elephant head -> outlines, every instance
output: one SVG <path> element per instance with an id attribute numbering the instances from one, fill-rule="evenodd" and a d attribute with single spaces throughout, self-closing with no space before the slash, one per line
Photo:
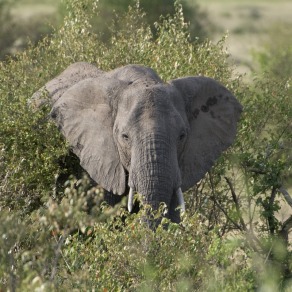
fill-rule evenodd
<path id="1" fill-rule="evenodd" d="M 188 77 L 172 80 L 166 83 L 151 69 L 140 65 L 128 65 L 109 72 L 104 72 L 87 63 L 75 63 L 69 67 L 60 75 L 48 83 L 34 95 L 33 100 L 39 100 L 44 87 L 48 92 L 52 104 L 51 116 L 72 148 L 74 153 L 80 158 L 80 164 L 96 182 L 108 191 L 122 196 L 129 188 L 128 208 L 132 208 L 133 193 L 137 192 L 143 195 L 143 201 L 156 210 L 161 202 L 165 203 L 168 211 L 167 215 L 173 222 L 179 222 L 179 205 L 184 210 L 184 202 L 182 193 L 198 182 L 211 167 L 223 151 L 232 144 L 236 134 L 236 126 L 242 107 L 229 90 L 211 78 L 203 77 Z"/>

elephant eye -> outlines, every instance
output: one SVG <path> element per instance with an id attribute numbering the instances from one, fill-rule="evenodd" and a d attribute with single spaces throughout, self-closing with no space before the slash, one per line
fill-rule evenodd
<path id="1" fill-rule="evenodd" d="M 127 134 L 123 133 L 122 136 L 123 140 L 128 141 L 129 140 L 129 136 Z"/>
<path id="2" fill-rule="evenodd" d="M 179 137 L 180 142 L 181 141 L 185 139 L 186 135 L 186 133 L 184 132 L 182 132 Z"/>

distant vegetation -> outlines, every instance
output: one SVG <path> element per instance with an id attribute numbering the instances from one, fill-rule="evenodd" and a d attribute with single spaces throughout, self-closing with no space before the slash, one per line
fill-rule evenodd
<path id="1" fill-rule="evenodd" d="M 58 19 L 57 15 L 44 14 L 42 15 L 35 15 L 32 19 L 27 19 L 20 17 L 13 17 L 12 11 L 15 7 L 18 2 L 15 0 L 2 0 L 0 3 L 0 60 L 5 58 L 8 55 L 13 55 L 18 52 L 26 48 L 30 42 L 34 44 L 38 42 L 42 38 L 46 35 L 52 32 L 52 28 L 49 23 L 55 23 Z"/>
<path id="2" fill-rule="evenodd" d="M 269 37 L 267 41 L 265 41 L 263 47 L 258 49 L 258 52 L 254 54 L 257 59 L 260 66 L 260 70 L 267 73 L 271 75 L 275 78 L 281 79 L 285 79 L 292 76 L 292 32 L 290 28 L 290 25 L 282 23 L 272 25 L 269 29 Z"/>
<path id="3" fill-rule="evenodd" d="M 0 59 L 2 59 L 7 55 L 12 55 L 17 52 L 22 50 L 27 46 L 29 42 L 35 44 L 44 36 L 53 32 L 53 28 L 50 23 L 54 23 L 56 29 L 63 21 L 63 19 L 68 12 L 64 3 L 60 1 L 56 1 L 51 6 L 56 8 L 55 14 L 44 11 L 40 16 L 36 13 L 28 19 L 22 18 L 20 13 L 18 17 L 13 17 L 11 11 L 18 8 L 19 3 L 14 0 L 4 0 L 0 2 Z M 135 6 L 135 0 L 100 0 L 95 14 L 91 16 L 92 31 L 100 36 L 103 41 L 109 41 L 112 36 L 111 34 L 123 29 L 124 24 L 120 21 L 116 21 L 116 15 L 121 15 L 127 12 L 129 5 Z M 192 40 L 197 39 L 203 40 L 208 34 L 208 28 L 210 24 L 206 13 L 201 10 L 199 6 L 195 3 L 190 6 L 187 1 L 182 1 L 186 21 L 190 23 L 189 27 Z M 140 0 L 140 7 L 147 13 L 143 19 L 150 26 L 154 36 L 156 35 L 154 22 L 159 21 L 160 17 L 175 14 L 174 6 L 175 0 L 164 1 L 162 0 Z M 38 4 L 44 4 L 49 5 L 49 3 L 35 3 Z M 33 1 L 31 5 L 33 11 Z"/>
<path id="4" fill-rule="evenodd" d="M 94 18 L 93 23 L 93 27 L 96 32 L 102 32 L 102 38 L 106 40 L 110 39 L 111 30 L 109 29 L 112 25 L 116 31 L 122 29 L 124 23 L 118 22 L 114 22 L 114 15 L 124 13 L 128 10 L 129 5 L 135 6 L 135 0 L 109 0 L 105 1 L 100 1 L 99 16 Z M 189 27 L 192 40 L 196 38 L 202 39 L 207 37 L 208 25 L 208 19 L 206 13 L 202 11 L 195 1 L 191 7 L 187 1 L 181 1 L 183 8 L 186 21 L 190 23 Z M 173 15 L 175 13 L 174 6 L 175 0 L 170 0 L 166 1 L 160 0 L 141 0 L 139 2 L 141 7 L 146 14 L 144 18 L 156 36 L 154 23 L 158 21 L 161 16 Z"/>
<path id="5" fill-rule="evenodd" d="M 281 290 L 288 291 L 292 284 L 292 262 L 291 241 L 287 238 L 292 228 L 292 216 L 282 220 L 276 214 L 285 206 L 291 208 L 292 200 L 286 187 L 291 176 L 291 149 L 292 139 L 291 124 L 292 108 L 289 76 L 276 77 L 269 73 L 255 78 L 250 84 L 246 84 L 234 73 L 227 60 L 224 38 L 216 44 L 206 41 L 191 41 L 189 27 L 184 18 L 181 6 L 177 4 L 174 15 L 161 19 L 153 32 L 140 8 L 136 6 L 129 8 L 126 13 L 114 18 L 116 25 L 110 31 L 110 38 L 105 41 L 95 30 L 92 25 L 99 3 L 89 0 L 66 0 L 64 21 L 51 35 L 40 40 L 36 46 L 30 46 L 25 50 L 0 64 L 0 280 L 0 290 L 21 291 L 35 290 L 52 291 L 88 290 L 103 291 L 273 291 Z M 60 165 L 60 160 L 69 152 L 66 143 L 54 125 L 47 118 L 50 108 L 44 108 L 37 111 L 28 104 L 33 93 L 70 64 L 77 61 L 85 61 L 93 63 L 103 70 L 109 70 L 126 64 L 137 63 L 152 67 L 165 80 L 181 76 L 202 74 L 215 78 L 227 86 L 243 104 L 244 108 L 236 142 L 219 160 L 216 165 L 199 184 L 185 194 L 187 209 L 181 224 L 171 224 L 165 218 L 155 233 L 140 223 L 141 213 L 130 215 L 121 205 L 111 209 L 102 202 L 103 192 L 98 188 L 90 188 L 86 177 L 77 181 L 73 178 L 65 183 L 64 192 L 55 192 L 55 177 L 65 171 Z M 273 63 L 263 59 L 265 71 L 270 72 Z"/>

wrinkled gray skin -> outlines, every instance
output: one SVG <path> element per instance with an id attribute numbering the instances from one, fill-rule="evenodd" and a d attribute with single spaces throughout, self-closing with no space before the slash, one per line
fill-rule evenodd
<path id="1" fill-rule="evenodd" d="M 109 72 L 104 72 L 87 63 L 75 63 L 67 68 L 63 73 L 49 82 L 33 95 L 32 102 L 38 106 L 42 103 L 43 90 L 47 90 L 52 107 L 51 116 L 71 146 L 74 152 L 80 159 L 80 164 L 94 180 L 106 190 L 118 195 L 124 194 L 129 188 L 143 195 L 143 202 L 151 205 L 155 211 L 163 201 L 167 206 L 168 212 L 166 216 L 176 223 L 180 220 L 178 207 L 184 205 L 177 193 L 179 189 L 186 191 L 200 180 L 224 150 L 232 144 L 236 134 L 236 126 L 242 107 L 229 90 L 211 78 L 203 77 L 188 77 L 172 80 L 166 83 L 151 69 L 140 65 L 128 65 Z"/>

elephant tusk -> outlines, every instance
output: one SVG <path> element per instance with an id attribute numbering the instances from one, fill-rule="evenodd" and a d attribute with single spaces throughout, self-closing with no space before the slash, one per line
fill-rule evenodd
<path id="1" fill-rule="evenodd" d="M 132 188 L 130 188 L 128 199 L 128 211 L 131 212 L 132 212 L 133 206 L 133 202 L 134 192 Z"/>
<path id="2" fill-rule="evenodd" d="M 180 208 L 181 212 L 185 212 L 185 204 L 182 191 L 181 188 L 179 188 L 176 193 L 177 195 L 178 200 L 178 204 L 181 209 Z"/>

